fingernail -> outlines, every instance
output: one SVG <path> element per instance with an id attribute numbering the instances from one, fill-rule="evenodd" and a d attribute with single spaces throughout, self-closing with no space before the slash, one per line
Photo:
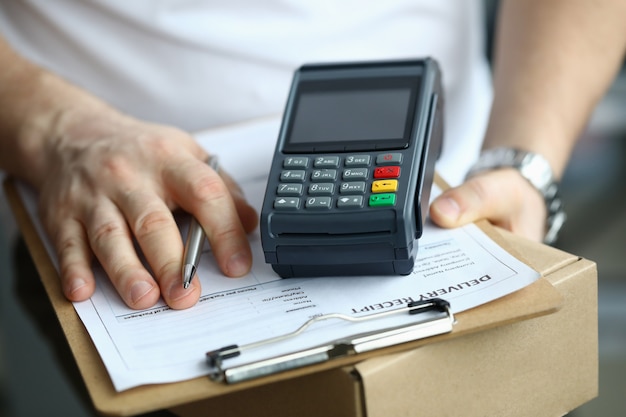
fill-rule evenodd
<path id="1" fill-rule="evenodd" d="M 186 290 L 183 286 L 179 281 L 174 281 L 170 287 L 167 294 L 167 298 L 168 302 L 175 301 L 189 296 L 190 292 L 194 287 L 193 285 L 189 286 Z"/>
<path id="2" fill-rule="evenodd" d="M 75 278 L 70 282 L 69 289 L 69 293 L 72 295 L 79 291 L 79 290 L 84 287 L 88 283 L 82 278 Z"/>
<path id="3" fill-rule="evenodd" d="M 248 260 L 246 256 L 242 253 L 237 253 L 230 258 L 227 264 L 227 275 L 237 277 L 241 276 L 247 273 L 249 268 Z"/>
<path id="4" fill-rule="evenodd" d="M 440 214 L 450 219 L 451 220 L 455 220 L 459 218 L 460 212 L 460 208 L 458 204 L 454 199 L 448 197 L 444 197 L 435 201 L 435 206 L 436 210 L 440 212 Z"/>
<path id="5" fill-rule="evenodd" d="M 153 290 L 154 286 L 147 282 L 143 281 L 135 282 L 131 287 L 131 299 L 134 305 L 135 304 L 148 293 Z"/>

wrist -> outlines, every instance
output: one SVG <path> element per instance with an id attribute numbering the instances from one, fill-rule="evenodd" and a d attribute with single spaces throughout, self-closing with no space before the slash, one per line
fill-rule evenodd
<path id="1" fill-rule="evenodd" d="M 111 109 L 103 102 L 52 74 L 42 70 L 33 78 L 31 87 L 33 94 L 19 98 L 22 110 L 16 119 L 15 129 L 14 160 L 9 162 L 8 171 L 30 183 L 37 188 L 49 177 L 58 156 L 58 150 L 70 146 L 69 142 L 89 137 L 78 132 L 80 126 L 96 125 L 98 120 L 111 113 Z"/>
<path id="2" fill-rule="evenodd" d="M 545 244 L 553 244 L 556 240 L 566 217 L 558 190 L 559 186 L 552 169 L 547 160 L 542 155 L 514 148 L 499 147 L 483 150 L 477 161 L 470 169 L 466 177 L 470 177 L 484 171 L 506 168 L 513 168 L 539 192 L 545 202 L 547 215 L 544 240 Z"/>
<path id="3" fill-rule="evenodd" d="M 20 71 L 13 69 L 8 76 L 1 80 L 2 85 L 5 89 L 5 94 L 0 99 L 0 107 L 4 112 L 0 117 L 2 156 L 1 165 L 8 173 L 35 185 L 45 168 L 45 154 L 46 134 L 56 117 L 56 106 L 46 91 L 49 83 L 48 74 L 44 71 L 36 67 L 23 65 Z"/>

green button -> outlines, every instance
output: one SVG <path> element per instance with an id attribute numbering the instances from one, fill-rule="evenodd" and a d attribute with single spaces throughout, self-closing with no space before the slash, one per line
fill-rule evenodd
<path id="1" fill-rule="evenodd" d="M 383 193 L 379 194 L 371 195 L 369 199 L 369 206 L 374 207 L 378 207 L 391 206 L 395 205 L 396 195 L 395 193 Z"/>

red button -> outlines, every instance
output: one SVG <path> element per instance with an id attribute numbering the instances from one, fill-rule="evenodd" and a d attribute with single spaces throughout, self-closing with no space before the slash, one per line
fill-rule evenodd
<path id="1" fill-rule="evenodd" d="M 379 167 L 374 170 L 374 178 L 398 178 L 400 174 L 400 167 L 398 166 L 386 166 L 382 167 Z"/>

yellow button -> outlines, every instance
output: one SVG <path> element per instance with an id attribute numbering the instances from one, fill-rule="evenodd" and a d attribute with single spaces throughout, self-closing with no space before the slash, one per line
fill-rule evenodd
<path id="1" fill-rule="evenodd" d="M 377 180 L 372 183 L 372 192 L 374 193 L 389 192 L 393 192 L 397 191 L 398 187 L 398 180 L 392 180 L 388 179 L 386 180 Z"/>

